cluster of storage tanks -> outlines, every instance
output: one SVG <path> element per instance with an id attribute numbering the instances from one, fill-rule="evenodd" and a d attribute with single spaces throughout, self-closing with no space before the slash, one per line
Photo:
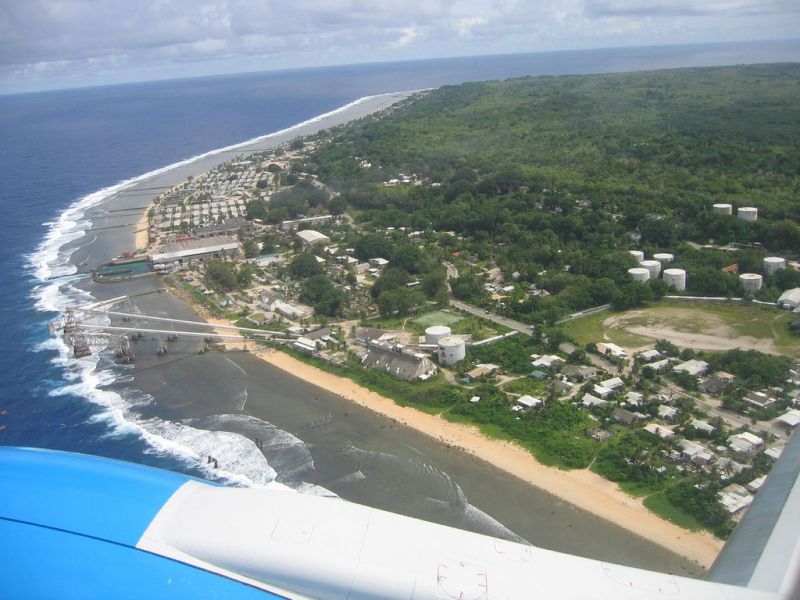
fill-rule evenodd
<path id="1" fill-rule="evenodd" d="M 673 255 L 668 253 L 657 253 L 649 260 L 644 260 L 644 253 L 638 250 L 629 251 L 639 266 L 627 270 L 632 279 L 643 283 L 661 276 L 668 286 L 682 292 L 686 287 L 686 270 L 677 268 L 666 268 L 662 270 L 663 266 L 673 261 Z M 763 275 L 756 273 L 743 273 L 738 276 L 740 285 L 744 292 L 755 292 L 762 288 L 763 282 Z M 763 259 L 763 271 L 766 276 L 786 268 L 786 260 L 781 257 L 770 256 Z"/>
<path id="2" fill-rule="evenodd" d="M 437 353 L 440 363 L 446 365 L 452 365 L 464 359 L 466 355 L 466 344 L 463 338 L 452 335 L 452 331 L 449 327 L 441 325 L 428 327 L 425 331 L 425 341 L 426 345 L 435 345 L 437 349 Z"/>
<path id="3" fill-rule="evenodd" d="M 742 220 L 750 222 L 757 220 L 758 214 L 758 209 L 755 207 L 751 207 L 739 207 L 737 210 L 737 217 Z M 717 203 L 712 206 L 712 211 L 717 214 L 726 215 L 732 215 L 733 211 L 733 206 L 729 203 Z"/>
<path id="4" fill-rule="evenodd" d="M 739 283 L 744 292 L 755 292 L 762 288 L 763 282 L 763 275 L 756 273 L 743 273 L 739 275 Z M 770 256 L 764 258 L 762 262 L 762 268 L 764 275 L 768 276 L 786 268 L 786 261 L 783 257 Z"/>
<path id="5" fill-rule="evenodd" d="M 673 288 L 678 291 L 683 291 L 686 287 L 686 270 L 675 268 L 664 268 L 662 274 L 662 268 L 674 260 L 674 256 L 669 253 L 657 253 L 653 255 L 652 259 L 645 260 L 643 252 L 638 250 L 631 250 L 630 253 L 639 265 L 628 270 L 628 272 L 634 281 L 638 281 L 643 283 L 653 279 L 657 279 L 660 275 L 670 288 Z"/>

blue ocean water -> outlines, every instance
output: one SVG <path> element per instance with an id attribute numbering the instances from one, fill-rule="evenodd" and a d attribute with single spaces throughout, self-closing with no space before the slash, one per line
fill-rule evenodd
<path id="1" fill-rule="evenodd" d="M 712 65 L 800 60 L 799 41 L 752 44 L 625 49 L 449 59 L 191 79 L 7 96 L 0 96 L 0 199 L 4 233 L 0 251 L 0 313 L 3 325 L 0 358 L 0 409 L 8 412 L 0 418 L 0 443 L 74 450 L 187 470 L 186 464 L 155 450 L 146 438 L 102 417 L 103 410 L 90 396 L 99 393 L 97 375 L 64 358 L 45 327 L 61 300 L 45 294 L 53 290 L 43 278 L 42 250 L 56 250 L 64 242 L 54 225 L 67 209 L 101 189 L 180 160 L 290 126 L 368 95 L 470 81 L 545 74 L 588 73 Z"/>

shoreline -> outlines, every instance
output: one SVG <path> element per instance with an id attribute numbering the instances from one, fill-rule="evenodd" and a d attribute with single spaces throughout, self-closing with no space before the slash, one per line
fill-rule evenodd
<path id="1" fill-rule="evenodd" d="M 515 444 L 486 437 L 476 427 L 447 421 L 440 417 L 396 404 L 393 400 L 371 391 L 346 378 L 323 371 L 279 351 L 259 349 L 250 354 L 303 381 L 327 390 L 346 400 L 404 425 L 446 446 L 459 450 L 486 462 L 537 490 L 543 490 L 599 518 L 603 519 L 680 556 L 687 558 L 708 569 L 724 544 L 708 533 L 685 530 L 659 517 L 644 507 L 641 500 L 625 494 L 615 484 L 589 471 L 564 471 L 541 464 L 525 449 Z M 156 197 L 155 193 L 138 221 L 130 231 L 137 250 L 147 247 L 149 221 L 147 215 Z M 213 166 L 206 163 L 210 157 L 220 158 L 221 149 L 173 165 L 158 174 L 178 173 L 190 163 L 193 171 L 200 165 L 204 171 Z M 223 320 L 211 318 L 208 312 L 178 290 L 168 289 L 171 295 L 212 323 L 229 324 Z M 250 148 L 280 136 L 282 131 L 234 145 L 245 154 L 259 151 L 264 148 Z M 376 96 L 361 99 L 331 112 L 338 116 Z M 324 125 L 320 116 L 286 130 L 302 135 L 299 125 Z M 398 100 L 409 96 L 414 91 L 380 95 Z M 240 347 L 240 342 L 230 341 L 224 344 L 228 348 Z M 343 122 L 361 118 L 366 114 L 357 114 Z M 147 183 L 150 178 L 142 178 L 136 185 Z M 282 142 L 274 139 L 276 145 Z"/>
<path id="2" fill-rule="evenodd" d="M 487 437 L 474 426 L 455 423 L 410 407 L 400 406 L 393 400 L 363 387 L 349 379 L 319 369 L 278 350 L 261 349 L 251 352 L 254 356 L 306 382 L 327 390 L 345 399 L 414 429 L 443 443 L 479 458 L 534 487 L 545 491 L 598 517 L 602 518 L 688 559 L 693 560 L 708 570 L 725 544 L 706 531 L 694 532 L 684 529 L 657 516 L 644 506 L 641 499 L 625 494 L 616 484 L 588 470 L 562 470 L 539 463 L 532 454 L 517 444 Z"/>

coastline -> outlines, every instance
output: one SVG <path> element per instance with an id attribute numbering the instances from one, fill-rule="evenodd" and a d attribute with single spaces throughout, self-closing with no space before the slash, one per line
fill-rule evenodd
<path id="1" fill-rule="evenodd" d="M 614 483 L 588 470 L 565 471 L 539 463 L 528 451 L 514 443 L 488 438 L 475 427 L 451 422 L 409 407 L 400 406 L 393 401 L 350 380 L 324 371 L 277 350 L 259 350 L 251 353 L 262 360 L 296 377 L 340 396 L 363 407 L 401 423 L 439 441 L 483 460 L 536 488 L 544 490 L 565 501 L 628 530 L 709 569 L 724 544 L 708 532 L 692 532 L 679 527 L 659 517 L 647 509 L 640 499 L 627 495 Z"/>
<path id="2" fill-rule="evenodd" d="M 391 400 L 382 397 L 358 386 L 349 380 L 322 372 L 297 360 L 297 365 L 274 366 L 293 378 L 324 388 L 348 402 L 352 402 L 365 408 L 368 412 L 384 416 L 404 424 L 431 440 L 431 444 L 441 447 L 443 451 L 461 454 L 495 464 L 495 459 L 483 457 L 483 448 L 504 443 L 487 439 L 469 427 L 455 424 L 427 415 L 421 415 L 429 419 L 418 419 L 421 413 L 412 409 L 406 409 L 397 405 Z M 563 493 L 562 486 L 556 478 L 552 483 L 544 481 L 543 477 L 528 468 L 526 461 L 532 461 L 541 469 L 550 470 L 538 463 L 522 449 L 507 443 L 506 460 L 510 461 L 507 468 L 499 466 L 505 475 L 509 474 L 520 482 L 512 485 L 531 490 L 531 494 L 554 495 L 565 500 L 577 510 L 582 509 L 591 516 L 598 516 L 611 524 L 618 525 L 627 532 L 632 532 L 642 539 L 642 543 L 647 542 L 681 556 L 687 556 L 697 564 L 707 567 L 716 555 L 716 550 L 697 553 L 687 551 L 679 544 L 668 545 L 661 539 L 665 534 L 659 530 L 657 535 L 661 537 L 653 537 L 654 530 L 640 531 L 632 528 L 618 518 L 614 518 L 614 505 L 610 506 L 610 518 L 601 513 L 598 508 L 581 502 L 580 498 L 588 492 L 573 482 L 573 492 L 578 501 L 574 501 Z M 152 186 L 154 181 L 168 185 L 174 185 L 190 174 L 201 172 L 210 168 L 219 162 L 223 162 L 227 157 L 219 151 L 212 151 L 200 157 L 181 162 L 134 180 L 128 190 L 146 186 Z M 303 126 L 308 130 L 317 130 L 359 118 L 386 107 L 398 99 L 406 97 L 409 93 L 386 94 L 378 104 L 383 104 L 370 110 L 368 104 L 357 102 L 347 106 L 358 108 L 349 112 L 341 110 L 334 111 L 336 118 L 334 123 L 325 122 L 319 118 L 312 119 Z M 296 126 L 288 130 L 292 134 L 271 134 L 237 146 L 243 152 L 263 150 L 264 140 L 276 145 L 284 142 L 296 135 L 306 135 L 310 132 L 299 130 Z M 142 234 L 146 235 L 146 226 L 142 227 L 142 221 L 146 222 L 147 208 L 138 223 L 129 227 L 130 239 L 135 240 L 135 248 L 143 247 L 139 243 Z M 197 311 L 198 307 L 190 299 L 171 292 L 169 295 L 191 310 Z M 121 240 L 115 235 L 109 235 L 106 243 L 118 253 Z M 275 352 L 258 358 L 271 365 L 284 354 Z M 126 201 L 123 197 L 106 197 L 106 202 L 124 206 Z M 687 536 L 692 534 L 679 529 L 666 534 L 676 536 Z M 520 462 L 521 474 L 515 473 L 512 462 Z M 107 287 L 102 295 L 114 296 L 118 293 Z M 73 261 L 81 260 L 83 251 L 81 248 L 73 257 Z M 479 477 L 481 468 L 475 466 L 473 476 Z M 322 374 L 334 379 L 322 380 L 318 374 Z M 330 381 L 331 387 L 326 384 L 321 385 L 321 381 Z M 97 294 L 97 288 L 91 288 L 91 293 Z M 170 413 L 167 411 L 166 418 L 171 419 Z M 635 499 L 629 498 L 629 502 L 636 503 Z M 265 353 L 249 353 L 254 356 Z M 617 487 L 605 481 L 612 488 Z M 538 538 L 531 538 L 536 544 Z M 649 515 L 654 519 L 660 520 L 653 515 Z M 339 393 L 341 388 L 346 393 Z M 382 417 L 375 416 L 378 421 Z M 466 452 L 459 451 L 466 448 Z M 154 193 L 150 201 L 155 197 Z"/>

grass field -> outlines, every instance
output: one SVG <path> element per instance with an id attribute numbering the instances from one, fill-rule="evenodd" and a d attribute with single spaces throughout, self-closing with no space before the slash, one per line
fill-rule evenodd
<path id="1" fill-rule="evenodd" d="M 462 316 L 446 310 L 440 310 L 420 316 L 412 321 L 423 328 L 426 328 L 435 325 L 444 325 L 448 326 L 457 323 L 463 319 Z"/>
<path id="2" fill-rule="evenodd" d="M 564 332 L 579 344 L 584 345 L 591 342 L 610 341 L 630 349 L 646 346 L 661 338 L 668 339 L 680 347 L 721 351 L 736 348 L 750 348 L 770 353 L 796 356 L 800 351 L 800 337 L 794 336 L 788 331 L 788 323 L 794 318 L 790 313 L 773 308 L 747 304 L 700 302 L 664 301 L 645 308 L 621 312 L 605 312 L 574 320 L 563 325 Z"/>
<path id="3" fill-rule="evenodd" d="M 657 492 L 644 499 L 643 503 L 649 510 L 681 527 L 694 531 L 699 531 L 704 527 L 691 515 L 670 503 L 664 492 Z"/>

